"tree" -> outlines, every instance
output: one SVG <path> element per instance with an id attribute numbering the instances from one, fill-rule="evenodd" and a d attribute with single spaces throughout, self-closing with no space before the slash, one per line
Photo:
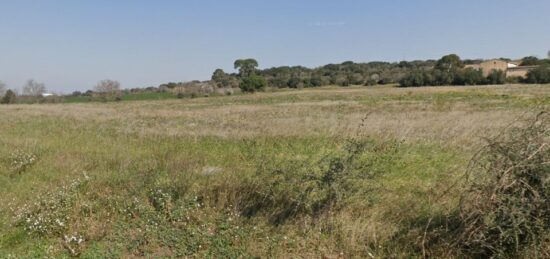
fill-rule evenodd
<path id="1" fill-rule="evenodd" d="M 28 80 L 26 84 L 23 87 L 23 95 L 32 96 L 40 96 L 44 93 L 46 92 L 46 88 L 44 84 L 42 83 L 37 82 L 33 80 Z"/>
<path id="2" fill-rule="evenodd" d="M 247 77 L 251 75 L 255 74 L 256 69 L 258 66 L 258 62 L 254 59 L 239 59 L 234 62 L 234 68 L 239 70 L 239 76 L 243 78 Z"/>
<path id="3" fill-rule="evenodd" d="M 302 82 L 299 77 L 294 76 L 290 78 L 287 83 L 287 86 L 291 88 L 298 88 L 301 82 Z"/>
<path id="4" fill-rule="evenodd" d="M 459 72 L 456 76 L 454 80 L 454 84 L 459 85 L 477 85 L 484 84 L 486 80 L 485 79 L 481 70 L 477 70 L 472 68 L 468 68 Z"/>
<path id="5" fill-rule="evenodd" d="M 120 84 L 118 81 L 112 80 L 106 79 L 108 80 L 103 80 L 99 82 L 98 83 L 94 88 L 94 90 L 102 96 L 105 97 L 112 97 L 118 95 L 120 92 Z"/>
<path id="6" fill-rule="evenodd" d="M 15 103 L 16 99 L 16 96 L 15 92 L 10 89 L 9 91 L 8 89 L 0 101 L 1 104 L 11 104 Z"/>
<path id="7" fill-rule="evenodd" d="M 487 76 L 487 80 L 489 84 L 504 84 L 506 81 L 506 74 L 504 71 L 500 70 L 494 70 Z"/>
<path id="8" fill-rule="evenodd" d="M 226 87 L 228 86 L 230 81 L 226 73 L 221 69 L 216 69 L 211 78 L 216 84 L 219 87 Z"/>
<path id="9" fill-rule="evenodd" d="M 527 56 L 529 57 L 524 57 L 520 65 L 523 66 L 534 66 L 539 64 L 539 59 L 537 57 L 531 56 Z"/>
<path id="10" fill-rule="evenodd" d="M 248 92 L 252 93 L 254 92 L 263 90 L 266 87 L 267 83 L 266 79 L 264 77 L 256 75 L 250 75 L 249 77 L 243 78 L 239 86 L 243 92 Z"/>
<path id="11" fill-rule="evenodd" d="M 430 85 L 433 83 L 433 79 L 431 74 L 428 71 L 414 70 L 404 77 L 399 82 L 401 87 L 417 87 L 421 86 Z"/>
<path id="12" fill-rule="evenodd" d="M 541 66 L 539 67 L 534 69 L 528 72 L 526 80 L 527 83 L 538 84 L 543 84 L 550 83 L 550 66 Z"/>
<path id="13" fill-rule="evenodd" d="M 452 54 L 444 56 L 439 60 L 437 62 L 435 68 L 439 70 L 450 72 L 454 70 L 457 70 L 463 67 L 464 67 L 464 65 L 459 56 L 455 54 Z"/>
<path id="14" fill-rule="evenodd" d="M 6 85 L 4 83 L 0 81 L 0 97 L 4 95 L 6 91 Z"/>

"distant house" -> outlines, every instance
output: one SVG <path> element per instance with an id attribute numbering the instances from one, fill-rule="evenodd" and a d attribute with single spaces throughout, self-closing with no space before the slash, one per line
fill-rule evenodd
<path id="1" fill-rule="evenodd" d="M 51 93 L 42 93 L 41 95 L 42 97 L 46 97 L 55 96 L 55 94 Z"/>
<path id="2" fill-rule="evenodd" d="M 493 70 L 500 70 L 505 72 L 507 77 L 526 77 L 528 72 L 538 66 L 520 66 L 520 62 L 514 61 L 508 61 L 497 59 L 490 60 L 484 61 L 478 64 L 474 64 L 466 65 L 465 68 L 469 68 L 478 69 L 482 70 L 484 76 L 488 76 Z"/>
<path id="3" fill-rule="evenodd" d="M 539 66 L 516 66 L 518 67 L 509 68 L 507 71 L 507 77 L 523 77 L 523 78 L 527 77 L 528 72 L 538 67 Z"/>

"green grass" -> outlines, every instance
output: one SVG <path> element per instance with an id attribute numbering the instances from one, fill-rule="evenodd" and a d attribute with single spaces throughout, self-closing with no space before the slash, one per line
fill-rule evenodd
<path id="1" fill-rule="evenodd" d="M 175 94 L 167 92 L 145 92 L 141 93 L 136 93 L 124 94 L 120 97 L 122 101 L 134 101 L 153 100 L 157 100 L 176 99 L 177 97 Z M 62 98 L 64 103 L 77 103 L 98 102 L 102 102 L 101 98 L 94 97 L 90 96 L 66 96 Z"/>
<path id="2" fill-rule="evenodd" d="M 528 111 L 538 105 L 549 105 L 547 88 L 517 89 L 509 87 L 437 90 L 380 88 L 319 89 L 193 99 L 108 103 L 9 106 L 0 116 L 0 207 L 0 257 L 186 257 L 212 258 L 263 257 L 420 257 L 419 237 L 412 234 L 423 230 L 426 219 L 450 210 L 457 204 L 458 195 L 440 195 L 461 176 L 480 141 L 480 135 L 464 135 L 462 131 L 450 136 L 453 141 L 434 133 L 442 130 L 454 134 L 451 128 L 435 128 L 433 132 L 420 132 L 434 127 L 430 116 L 421 117 L 428 126 L 401 124 L 409 134 L 384 134 L 396 129 L 383 127 L 382 132 L 371 131 L 371 123 L 384 121 L 366 119 L 365 132 L 331 127 L 344 125 L 364 116 L 347 117 L 352 113 L 363 114 L 372 109 L 382 111 L 387 121 L 403 113 L 445 116 L 490 116 L 504 109 L 515 113 Z M 143 100 L 169 98 L 165 95 L 130 96 L 123 100 Z M 32 162 L 13 155 L 15 151 L 38 158 Z M 487 134 L 500 130 L 496 127 L 479 129 Z M 315 124 L 332 115 L 331 124 Z M 25 166 L 15 168 L 14 161 Z M 293 118 L 291 123 L 279 120 Z M 68 240 L 72 236 L 83 241 Z M 290 129 L 292 134 L 280 133 Z"/>

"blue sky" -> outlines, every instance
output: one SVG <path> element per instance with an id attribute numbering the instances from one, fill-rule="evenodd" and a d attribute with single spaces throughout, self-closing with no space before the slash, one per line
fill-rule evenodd
<path id="1" fill-rule="evenodd" d="M 545 57 L 550 47 L 550 0 L 363 0 L 291 0 L 269 1 L 237 0 L 233 1 L 191 0 L 0 0 L 0 79 L 11 88 L 19 88 L 30 78 L 45 83 L 50 90 L 61 92 L 90 89 L 97 81 L 108 78 L 119 80 L 124 88 L 151 86 L 171 81 L 206 80 L 217 67 L 231 72 L 234 59 L 252 57 L 258 60 L 262 68 L 285 65 L 303 65 L 311 67 L 350 60 L 360 62 L 379 60 L 392 61 L 438 58 L 444 54 L 455 53 L 465 58 L 521 57 L 531 55 Z"/>

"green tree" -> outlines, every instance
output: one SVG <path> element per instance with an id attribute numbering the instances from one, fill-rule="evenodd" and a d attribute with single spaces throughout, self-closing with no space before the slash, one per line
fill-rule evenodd
<path id="1" fill-rule="evenodd" d="M 264 77 L 257 75 L 250 75 L 249 77 L 243 78 L 239 86 L 243 92 L 247 92 L 254 93 L 254 92 L 263 90 L 266 87 L 267 83 L 266 79 Z"/>
<path id="2" fill-rule="evenodd" d="M 227 87 L 229 84 L 229 79 L 227 74 L 221 69 L 216 69 L 211 77 L 212 81 L 214 81 L 218 87 Z"/>
<path id="3" fill-rule="evenodd" d="M 5 104 L 11 104 L 15 103 L 16 99 L 16 95 L 14 91 L 8 89 L 0 101 L 0 103 Z"/>
<path id="4" fill-rule="evenodd" d="M 459 56 L 455 54 L 451 54 L 449 55 L 444 56 L 439 60 L 438 60 L 435 67 L 436 69 L 449 72 L 458 70 L 459 69 L 464 67 L 464 65 Z"/>
<path id="5" fill-rule="evenodd" d="M 532 66 L 539 65 L 539 59 L 536 57 L 533 56 L 523 57 L 521 64 L 519 65 L 524 66 Z"/>
<path id="6" fill-rule="evenodd" d="M 493 70 L 487 77 L 487 82 L 490 84 L 504 84 L 506 81 L 506 74 L 504 71 L 500 70 Z"/>
<path id="7" fill-rule="evenodd" d="M 234 62 L 234 68 L 239 70 L 239 76 L 243 78 L 245 78 L 255 74 L 258 63 L 255 59 L 239 59 Z"/>
<path id="8" fill-rule="evenodd" d="M 550 83 L 550 66 L 541 66 L 539 67 L 534 69 L 528 72 L 526 80 L 527 83 L 537 84 L 541 84 Z"/>
<path id="9" fill-rule="evenodd" d="M 421 86 L 432 85 L 433 83 L 433 78 L 431 74 L 428 71 L 414 70 L 400 80 L 400 86 L 403 87 L 417 87 Z"/>
<path id="10" fill-rule="evenodd" d="M 288 80 L 287 85 L 288 87 L 293 88 L 298 88 L 301 82 L 300 78 L 296 77 L 298 76 L 293 76 Z"/>
<path id="11" fill-rule="evenodd" d="M 436 69 L 432 71 L 433 82 L 432 85 L 437 86 L 449 85 L 453 83 L 455 80 L 455 73 Z"/>
<path id="12" fill-rule="evenodd" d="M 456 76 L 454 82 L 454 84 L 459 85 L 478 85 L 485 84 L 485 79 L 481 70 L 477 70 L 472 68 L 468 68 L 459 72 Z"/>

